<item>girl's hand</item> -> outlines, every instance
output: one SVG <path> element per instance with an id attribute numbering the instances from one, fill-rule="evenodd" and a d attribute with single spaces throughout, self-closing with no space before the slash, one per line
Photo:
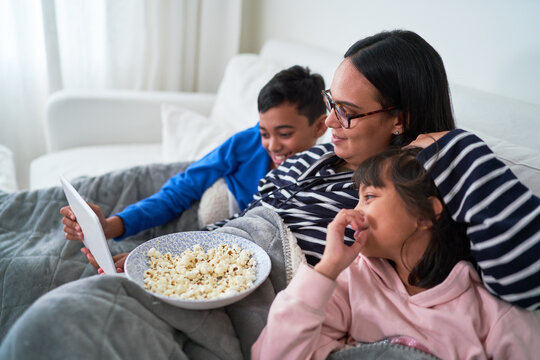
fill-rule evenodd
<path id="1" fill-rule="evenodd" d="M 334 281 L 340 273 L 351 264 L 353 260 L 357 257 L 360 251 L 365 244 L 367 237 L 366 230 L 368 226 L 363 215 L 360 211 L 354 209 L 350 210 L 344 209 L 339 212 L 332 222 L 328 225 L 325 249 L 321 261 L 313 268 L 317 271 Z M 349 225 L 355 232 L 354 236 L 355 242 L 350 246 L 344 243 L 345 229 Z"/>
<path id="2" fill-rule="evenodd" d="M 116 269 L 118 273 L 123 273 L 124 271 L 124 267 L 126 259 L 129 254 L 130 253 L 121 253 L 114 256 L 113 255 L 113 260 L 115 264 Z M 84 247 L 82 249 L 81 247 L 81 252 L 86 255 L 87 258 L 93 267 L 97 269 L 99 274 L 104 274 L 103 268 L 99 267 L 99 266 L 97 262 L 91 253 L 89 249 L 88 249 Z"/>

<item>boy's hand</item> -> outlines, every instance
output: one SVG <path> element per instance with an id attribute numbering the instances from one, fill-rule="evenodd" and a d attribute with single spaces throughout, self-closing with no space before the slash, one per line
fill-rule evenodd
<path id="1" fill-rule="evenodd" d="M 66 206 L 60 209 L 60 214 L 63 215 L 62 222 L 64 224 L 64 228 L 65 236 L 67 240 L 72 240 L 82 242 L 84 238 L 84 235 L 80 226 L 77 221 L 76 217 L 72 210 L 70 206 Z M 87 203 L 90 207 L 96 214 L 104 230 L 107 226 L 107 221 L 98 205 Z"/>
<path id="2" fill-rule="evenodd" d="M 99 206 L 91 203 L 87 203 L 96 214 L 103 229 L 106 239 L 115 238 L 124 234 L 125 230 L 123 221 L 120 217 L 116 216 L 105 218 Z M 62 222 L 64 225 L 64 230 L 66 239 L 82 242 L 84 238 L 84 235 L 81 228 L 76 219 L 75 215 L 69 205 L 60 209 L 60 214 L 63 215 Z"/>
<path id="3" fill-rule="evenodd" d="M 325 249 L 321 261 L 313 268 L 334 281 L 340 273 L 351 264 L 353 260 L 357 257 L 360 251 L 365 244 L 367 237 L 366 230 L 368 226 L 362 213 L 357 210 L 350 210 L 344 209 L 339 212 L 332 222 L 328 225 Z M 350 246 L 344 243 L 345 229 L 349 225 L 355 232 L 355 242 Z"/>
<path id="4" fill-rule="evenodd" d="M 124 271 L 124 267 L 126 259 L 129 254 L 130 253 L 121 253 L 114 256 L 113 255 L 113 260 L 115 264 L 116 269 L 118 273 L 123 273 Z M 82 249 L 81 247 L 81 252 L 86 255 L 87 258 L 93 267 L 97 269 L 99 274 L 104 274 L 103 268 L 99 267 L 99 266 L 97 262 L 91 253 L 89 249 L 88 249 L 84 247 Z"/>

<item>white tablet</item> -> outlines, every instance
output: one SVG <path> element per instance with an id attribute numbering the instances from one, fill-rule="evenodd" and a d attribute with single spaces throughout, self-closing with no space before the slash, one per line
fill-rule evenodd
<path id="1" fill-rule="evenodd" d="M 106 274 L 111 274 L 116 273 L 116 268 L 112 257 L 101 225 L 97 216 L 86 202 L 69 182 L 65 177 L 61 176 L 60 179 L 65 195 L 72 210 L 76 217 L 77 221 L 81 228 L 84 235 L 83 244 L 89 249 L 99 265 Z"/>

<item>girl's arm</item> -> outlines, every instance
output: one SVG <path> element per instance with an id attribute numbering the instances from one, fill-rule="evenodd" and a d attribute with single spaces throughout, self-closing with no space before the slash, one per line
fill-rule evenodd
<path id="1" fill-rule="evenodd" d="M 330 300 L 336 286 L 336 282 L 324 276 L 303 263 L 288 287 L 276 296 L 270 310 L 266 326 L 252 348 L 252 359 L 324 359 L 331 351 L 344 345 L 346 330 L 349 326 L 346 319 L 350 319 L 349 307 L 337 298 Z M 333 324 L 325 323 L 325 319 L 330 320 Z"/>
<path id="2" fill-rule="evenodd" d="M 328 227 L 325 250 L 321 260 L 313 269 L 307 265 L 302 265 L 287 288 L 278 294 L 270 309 L 267 325 L 252 349 L 252 358 L 257 359 L 325 359 L 330 352 L 343 346 L 351 323 L 351 308 L 348 300 L 348 288 L 344 286 L 336 287 L 336 278 L 352 263 L 367 240 L 365 230 L 366 224 L 362 213 L 356 210 L 341 210 Z M 350 247 L 344 243 L 345 229 L 349 225 L 355 232 L 355 241 Z"/>
<path id="3" fill-rule="evenodd" d="M 522 307 L 530 309 L 540 309 L 540 206 L 540 199 L 521 183 L 506 165 L 502 163 L 482 140 L 473 134 L 459 129 L 450 132 L 420 152 L 418 159 L 431 174 L 454 220 L 468 225 L 467 233 L 471 242 L 471 251 L 482 272 L 484 283 L 490 291 L 505 300 Z"/>
<path id="4" fill-rule="evenodd" d="M 491 359 L 537 359 L 540 352 L 540 323 L 533 313 L 513 307 L 502 316 L 490 330 L 485 342 L 486 352 L 487 357 Z"/>

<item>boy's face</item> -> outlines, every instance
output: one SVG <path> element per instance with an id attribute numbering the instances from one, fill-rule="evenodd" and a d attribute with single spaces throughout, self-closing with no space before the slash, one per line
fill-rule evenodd
<path id="1" fill-rule="evenodd" d="M 266 111 L 265 113 L 259 113 L 260 129 L 262 144 L 272 159 L 272 168 L 279 166 L 287 158 L 299 152 L 306 150 L 315 145 L 317 138 L 323 135 L 326 128 L 324 123 L 325 115 L 322 116 L 310 125 L 307 117 L 299 114 L 295 104 L 288 103 L 284 103 Z"/>

